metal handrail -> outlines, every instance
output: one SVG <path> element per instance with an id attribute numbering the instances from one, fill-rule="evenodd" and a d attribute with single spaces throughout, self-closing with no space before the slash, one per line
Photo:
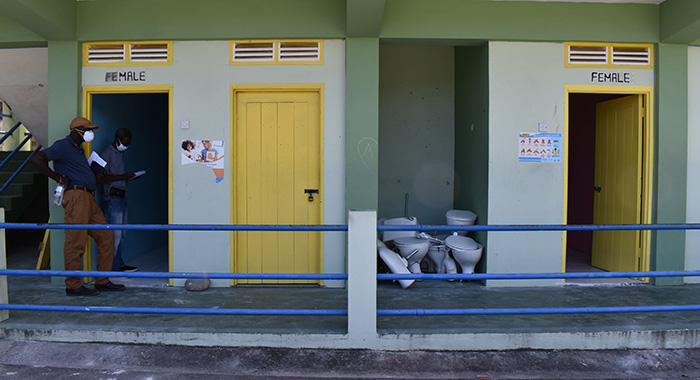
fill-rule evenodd
<path id="1" fill-rule="evenodd" d="M 5 140 L 11 136 L 16 129 L 22 124 L 21 122 L 17 122 L 9 131 L 5 132 L 5 135 L 1 138 L 0 139 L 0 144 L 2 144 Z"/>
<path id="2" fill-rule="evenodd" d="M 643 312 L 694 311 L 700 310 L 700 305 L 662 305 L 656 306 L 558 308 L 429 309 L 377 309 L 377 316 L 386 316 L 465 315 L 548 314 L 620 313 Z M 20 305 L 0 304 L 0 310 L 35 310 L 122 313 L 187 314 L 264 315 L 348 315 L 348 309 L 208 309 L 92 307 L 57 306 L 53 305 Z M 348 231 L 348 225 L 129 225 L 0 223 L 0 229 L 122 229 L 227 231 Z M 274 274 L 252 273 L 165 273 L 145 272 L 132 273 L 118 272 L 6 270 L 0 270 L 0 275 L 37 276 L 73 276 L 108 277 L 117 274 L 122 277 L 208 278 L 213 279 L 328 279 L 343 280 L 348 278 L 348 274 Z M 659 277 L 700 276 L 700 271 L 649 271 L 643 272 L 522 273 L 452 275 L 436 274 L 410 274 L 403 275 L 377 274 L 377 279 L 511 279 L 625 277 Z M 467 227 L 472 230 L 510 231 L 527 230 L 617 230 L 640 229 L 666 230 L 687 229 L 700 229 L 700 224 L 667 224 L 665 225 L 598 225 L 576 226 L 559 225 L 497 226 L 377 226 L 377 230 L 442 230 L 457 231 Z"/>
<path id="3" fill-rule="evenodd" d="M 347 280 L 348 275 L 343 273 L 326 273 L 322 274 L 308 273 L 209 273 L 195 272 L 191 273 L 183 272 L 127 272 L 105 271 L 62 271 L 40 270 L 22 270 L 0 269 L 0 276 L 4 275 L 25 276 L 55 276 L 78 277 L 117 277 L 140 278 L 197 279 L 254 279 L 277 280 L 286 280 L 290 279 L 299 280 Z"/>
<path id="4" fill-rule="evenodd" d="M 0 223 L 0 228 L 9 229 L 65 229 L 78 230 L 82 229 L 101 230 L 166 230 L 223 231 L 348 231 L 348 225 L 251 225 L 214 224 L 81 224 L 41 223 L 37 224 L 31 223 Z M 474 225 L 470 226 L 460 225 L 392 225 L 377 226 L 377 231 L 447 231 L 451 232 L 462 231 L 589 231 L 612 230 L 696 230 L 700 229 L 700 223 L 679 223 L 677 224 L 628 224 L 606 225 Z"/>
<path id="5" fill-rule="evenodd" d="M 12 158 L 31 138 L 31 134 L 28 134 L 22 142 L 0 163 L 0 169 L 2 169 Z"/>
<path id="6" fill-rule="evenodd" d="M 155 230 L 160 231 L 164 230 L 183 231 L 348 231 L 348 225 L 239 225 L 217 224 L 201 224 L 197 225 L 189 224 L 71 224 L 49 223 L 45 224 L 25 223 L 0 223 L 0 229 L 60 229 L 81 230 L 85 229 L 94 230 Z"/>
<path id="7" fill-rule="evenodd" d="M 41 149 L 41 144 L 32 154 L 28 156 L 25 160 L 20 166 L 10 177 L 3 185 L 0 189 L 0 194 L 2 194 L 9 186 L 19 174 L 26 166 L 34 155 Z"/>

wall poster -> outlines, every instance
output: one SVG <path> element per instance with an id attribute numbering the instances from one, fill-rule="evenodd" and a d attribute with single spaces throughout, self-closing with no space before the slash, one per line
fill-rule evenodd
<path id="1" fill-rule="evenodd" d="M 182 148 L 182 165 L 197 163 L 205 165 L 212 169 L 216 177 L 216 183 L 221 182 L 224 177 L 224 142 L 216 140 L 182 140 L 181 146 Z"/>
<path id="2" fill-rule="evenodd" d="M 561 133 L 539 133 L 519 132 L 519 162 L 561 162 L 561 145 L 562 137 Z"/>

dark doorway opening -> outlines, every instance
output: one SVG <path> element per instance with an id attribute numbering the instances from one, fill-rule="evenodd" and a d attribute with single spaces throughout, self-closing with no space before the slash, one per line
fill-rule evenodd
<path id="1" fill-rule="evenodd" d="M 116 130 L 122 127 L 130 128 L 132 135 L 132 142 L 125 154 L 126 170 L 134 172 L 144 170 L 148 173 L 141 178 L 128 182 L 128 224 L 168 224 L 168 166 L 169 148 L 168 144 L 169 128 L 169 98 L 167 93 L 120 93 L 118 94 L 92 94 L 92 122 L 100 126 L 93 142 L 93 150 L 100 153 L 114 141 Z M 167 272 L 169 267 L 168 242 L 168 231 L 128 230 L 126 234 L 122 256 L 126 264 L 139 267 L 139 271 L 158 272 Z M 167 283 L 167 279 L 124 279 L 119 282 L 144 285 L 154 284 L 162 285 Z M 98 203 L 102 206 L 101 190 L 97 192 Z"/>
<path id="2" fill-rule="evenodd" d="M 596 127 L 596 105 L 602 102 L 630 95 L 628 94 L 605 94 L 571 93 L 569 97 L 569 117 L 568 186 L 567 225 L 589 225 L 593 223 Z M 591 263 L 592 255 L 593 231 L 568 231 L 567 235 L 566 258 L 566 272 L 594 272 L 603 270 L 593 267 Z M 627 279 L 568 279 L 566 283 L 583 283 L 587 282 L 600 283 L 637 282 L 637 280 Z"/>

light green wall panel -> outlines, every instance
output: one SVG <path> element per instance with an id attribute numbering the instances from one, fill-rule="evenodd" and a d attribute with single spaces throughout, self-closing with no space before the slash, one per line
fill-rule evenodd
<path id="1" fill-rule="evenodd" d="M 232 122 L 231 118 L 232 84 L 303 83 L 322 85 L 324 94 L 323 103 L 324 192 L 323 197 L 324 224 L 344 224 L 346 219 L 345 204 L 345 62 L 345 42 L 341 40 L 324 40 L 324 65 L 229 65 L 229 41 L 176 41 L 173 45 L 174 64 L 169 66 L 87 67 L 82 69 L 84 85 L 115 85 L 135 83 L 105 82 L 106 72 L 123 71 L 143 72 L 145 80 L 138 85 L 173 85 L 173 144 L 170 150 L 174 160 L 172 171 L 173 181 L 173 222 L 188 224 L 231 224 L 231 185 L 233 148 L 230 134 Z M 173 239 L 174 271 L 187 271 L 216 272 L 228 267 L 230 255 L 230 240 L 228 232 L 175 232 Z M 181 141 L 186 140 L 205 140 L 223 140 L 226 157 L 223 181 L 216 183 L 213 171 L 204 164 L 183 164 L 181 160 Z M 324 239 L 324 271 L 328 273 L 341 273 L 345 271 L 345 235 L 337 233 L 326 233 Z M 216 286 L 228 286 L 229 280 L 212 280 Z M 186 119 L 189 123 L 189 129 L 180 129 L 180 123 Z M 206 254 L 192 256 L 192 252 L 202 252 Z M 180 286 L 185 280 L 175 280 Z"/>
<path id="2" fill-rule="evenodd" d="M 564 64 L 565 45 L 557 43 L 489 42 L 489 110 L 488 221 L 490 225 L 507 224 L 562 224 L 564 215 L 564 184 L 565 172 L 564 161 L 556 163 L 518 162 L 518 132 L 538 132 L 538 123 L 547 123 L 549 133 L 565 133 L 565 88 L 567 84 L 583 85 L 600 84 L 591 82 L 591 71 L 615 72 L 609 69 L 566 68 Z M 493 273 L 524 272 L 560 272 L 562 267 L 562 232 L 488 232 L 487 271 Z M 626 69 L 632 79 L 631 85 L 650 86 L 654 84 L 653 70 Z M 487 282 L 491 285 L 513 286 L 522 284 L 559 285 L 559 280 L 496 280 Z M 568 154 L 562 146 L 562 154 Z"/>
<path id="3" fill-rule="evenodd" d="M 79 73 L 80 50 L 78 42 L 73 41 L 49 42 L 48 54 L 49 68 L 48 76 L 49 96 L 48 123 L 51 127 L 49 131 L 49 140 L 50 144 L 68 135 L 70 121 L 77 116 L 81 115 L 79 102 L 81 98 L 79 90 L 80 86 Z M 64 233 L 60 230 L 53 230 L 51 234 L 51 269 L 56 270 L 64 270 L 63 252 Z M 63 223 L 64 212 L 62 207 L 50 204 L 50 223 Z M 49 180 L 49 190 L 47 195 L 51 196 L 56 185 L 55 181 Z M 53 277 L 52 282 L 56 284 L 63 284 L 63 279 Z"/>
<path id="4" fill-rule="evenodd" d="M 656 123 L 657 127 L 655 143 L 656 147 L 655 188 L 654 196 L 655 202 L 655 223 L 684 223 L 686 219 L 687 153 L 688 123 L 688 47 L 681 45 L 659 44 L 657 48 L 656 74 L 657 78 L 657 104 Z M 684 269 L 685 231 L 658 231 L 652 234 L 655 254 L 651 257 L 651 270 L 680 270 Z M 655 284 L 674 284 L 680 282 L 680 278 L 657 278 Z"/>
<path id="5" fill-rule="evenodd" d="M 343 37 L 345 33 L 345 2 L 341 0 L 204 0 L 197 1 L 185 0 L 132 0 L 110 1 L 101 1 L 78 2 L 78 39 L 83 40 L 122 40 L 173 39 L 184 40 L 207 39 L 286 38 L 324 38 Z"/>
<path id="6" fill-rule="evenodd" d="M 378 122 L 379 112 L 378 108 L 379 96 L 379 41 L 375 38 L 348 38 L 346 42 L 346 180 L 346 209 L 378 209 Z"/>
<path id="7" fill-rule="evenodd" d="M 379 217 L 416 216 L 421 224 L 445 224 L 445 211 L 453 207 L 454 169 L 454 48 L 447 46 L 402 46 L 382 45 L 380 49 L 379 116 Z"/>
<path id="8" fill-rule="evenodd" d="M 686 209 L 686 223 L 700 223 L 700 193 L 696 190 L 700 188 L 700 150 L 696 147 L 700 146 L 700 48 L 691 46 L 688 50 L 688 125 L 687 148 L 687 179 L 686 194 L 687 198 Z M 686 231 L 685 248 L 685 270 L 700 270 L 700 231 L 696 230 Z M 684 280 L 690 283 L 700 283 L 700 277 L 688 277 Z"/>
<path id="9" fill-rule="evenodd" d="M 436 1 L 414 0 L 387 0 L 384 13 L 384 20 L 380 34 L 381 38 L 414 38 L 418 39 L 435 38 L 509 40 L 559 41 L 576 40 L 630 42 L 655 42 L 658 38 L 658 6 L 641 4 L 570 3 L 550 2 L 512 2 L 469 0 L 446 0 Z"/>

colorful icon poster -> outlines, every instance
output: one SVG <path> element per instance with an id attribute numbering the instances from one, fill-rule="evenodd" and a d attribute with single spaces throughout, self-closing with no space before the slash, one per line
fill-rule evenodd
<path id="1" fill-rule="evenodd" d="M 561 151 L 562 137 L 561 133 L 537 133 L 521 132 L 519 135 L 519 141 L 518 145 L 519 153 L 518 157 L 520 162 L 561 162 Z"/>
<path id="2" fill-rule="evenodd" d="M 217 183 L 222 181 L 224 177 L 224 142 L 217 140 L 182 140 L 181 145 L 182 156 L 181 154 L 182 165 L 197 163 L 205 165 L 212 169 L 215 175 Z"/>

